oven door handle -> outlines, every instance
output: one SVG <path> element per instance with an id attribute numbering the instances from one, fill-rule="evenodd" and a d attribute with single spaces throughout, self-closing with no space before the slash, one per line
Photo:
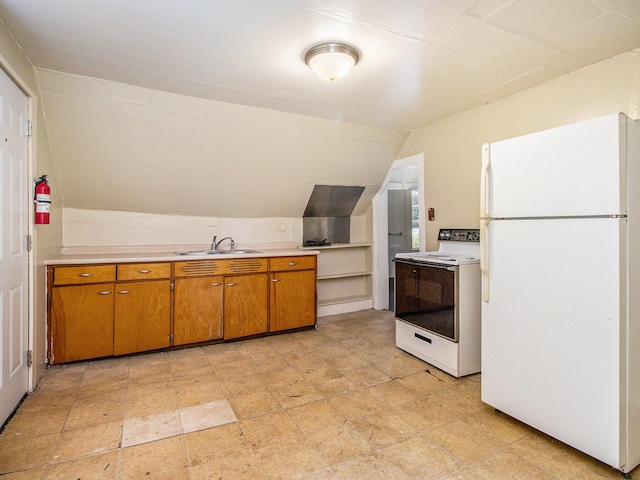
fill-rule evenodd
<path id="1" fill-rule="evenodd" d="M 441 269 L 455 272 L 460 267 L 424 262 L 415 262 L 399 259 L 393 259 L 393 262 L 402 264 L 407 265 L 420 267 Z"/>

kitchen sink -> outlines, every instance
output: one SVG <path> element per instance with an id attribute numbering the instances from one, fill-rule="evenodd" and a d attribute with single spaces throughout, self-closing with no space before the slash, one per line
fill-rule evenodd
<path id="1" fill-rule="evenodd" d="M 256 250 L 244 249 L 235 249 L 233 250 L 204 250 L 194 251 L 176 252 L 178 255 L 193 256 L 221 255 L 226 254 L 239 254 L 262 253 Z"/>

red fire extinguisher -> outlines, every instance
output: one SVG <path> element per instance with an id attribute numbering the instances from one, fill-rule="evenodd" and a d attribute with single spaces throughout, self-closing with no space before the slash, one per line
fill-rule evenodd
<path id="1" fill-rule="evenodd" d="M 43 175 L 36 181 L 35 186 L 35 224 L 50 224 L 50 207 L 51 203 L 50 188 L 47 182 L 46 175 Z"/>

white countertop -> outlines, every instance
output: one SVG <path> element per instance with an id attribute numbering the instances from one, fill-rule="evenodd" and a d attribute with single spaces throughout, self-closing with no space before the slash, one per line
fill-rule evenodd
<path id="1" fill-rule="evenodd" d="M 45 260 L 45 265 L 97 264 L 100 263 L 132 263 L 143 262 L 205 260 L 217 259 L 250 258 L 278 257 L 287 256 L 317 255 L 319 252 L 314 250 L 295 248 L 268 248 L 270 249 L 250 248 L 258 253 L 231 253 L 207 255 L 178 255 L 175 251 L 183 251 L 198 250 L 198 248 L 186 249 L 177 249 L 173 251 L 145 252 L 101 252 L 61 254 L 60 256 Z"/>

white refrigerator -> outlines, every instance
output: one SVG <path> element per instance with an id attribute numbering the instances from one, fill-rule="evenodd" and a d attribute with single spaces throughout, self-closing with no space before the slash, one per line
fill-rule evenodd
<path id="1" fill-rule="evenodd" d="M 482 400 L 491 406 L 626 473 L 640 463 L 640 123 L 619 113 L 596 119 L 484 145 L 481 181 L 482 357 Z"/>

